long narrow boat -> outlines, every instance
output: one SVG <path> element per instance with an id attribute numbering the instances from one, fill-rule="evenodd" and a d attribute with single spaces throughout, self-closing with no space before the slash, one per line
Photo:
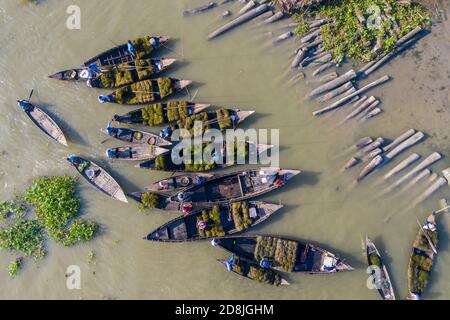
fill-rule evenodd
<path id="1" fill-rule="evenodd" d="M 171 196 L 165 196 L 150 192 L 138 192 L 128 195 L 134 200 L 142 204 L 147 208 L 154 208 L 171 211 L 177 211 L 190 212 L 229 202 L 242 201 L 265 194 L 280 188 L 285 185 L 288 181 L 300 173 L 298 170 L 287 170 L 276 168 L 264 168 L 217 175 L 205 181 L 205 182 L 183 190 Z"/>
<path id="2" fill-rule="evenodd" d="M 123 202 L 128 203 L 126 196 L 119 184 L 102 168 L 93 162 L 74 155 L 70 155 L 67 159 L 85 179 L 97 189 L 109 196 L 115 199 Z"/>
<path id="3" fill-rule="evenodd" d="M 130 112 L 124 115 L 115 115 L 113 120 L 119 123 L 132 124 L 140 124 L 150 126 L 157 126 L 170 123 L 175 122 L 199 113 L 210 107 L 210 104 L 197 104 L 185 101 L 171 101 L 167 103 L 161 103 L 150 105 L 144 107 Z"/>
<path id="4" fill-rule="evenodd" d="M 109 71 L 87 80 L 87 86 L 94 88 L 101 88 L 108 89 L 118 88 L 133 84 L 133 83 L 149 79 L 171 66 L 175 61 L 175 59 L 160 59 L 156 62 L 149 60 L 136 60 L 133 67 L 127 66 L 112 68 Z"/>
<path id="5" fill-rule="evenodd" d="M 435 213 L 432 213 L 421 226 L 414 242 L 408 268 L 408 277 L 409 299 L 414 300 L 419 300 L 428 284 L 429 278 L 435 258 L 437 254 L 436 250 L 438 243 L 438 232 Z"/>
<path id="6" fill-rule="evenodd" d="M 144 36 L 146 37 L 137 38 L 126 43 L 115 47 L 100 54 L 85 62 L 84 65 L 87 66 L 94 64 L 98 66 L 104 66 L 117 65 L 119 64 L 133 61 L 137 59 L 144 59 L 148 57 L 156 50 L 162 47 L 170 38 L 162 36 Z"/>
<path id="7" fill-rule="evenodd" d="M 201 173 L 190 173 L 186 174 L 174 176 L 169 178 L 161 180 L 146 187 L 146 190 L 152 192 L 164 194 L 172 194 L 194 186 L 202 184 L 208 179 L 209 179 L 215 176 L 213 174 Z"/>
<path id="8" fill-rule="evenodd" d="M 68 146 L 67 141 L 63 132 L 53 119 L 49 115 L 39 108 L 29 102 L 29 100 L 19 100 L 18 105 L 26 114 L 40 130 L 53 139 L 57 141 L 65 146 Z"/>
<path id="9" fill-rule="evenodd" d="M 113 103 L 133 105 L 140 104 L 144 104 L 156 102 L 166 98 L 171 95 L 182 90 L 190 85 L 193 82 L 189 80 L 180 80 L 172 78 L 163 77 L 161 78 L 150 80 L 145 80 L 131 84 L 131 85 L 123 87 L 108 95 L 102 95 L 98 97 L 100 103 Z"/>
<path id="10" fill-rule="evenodd" d="M 201 149 L 195 146 L 186 150 L 190 153 L 189 160 L 184 159 L 184 154 L 179 164 L 173 161 L 172 153 L 166 153 L 136 165 L 137 168 L 146 169 L 157 171 L 176 172 L 206 172 L 221 168 L 226 168 L 241 164 L 257 163 L 262 155 L 272 148 L 272 145 L 256 144 L 252 142 L 248 142 L 241 144 L 236 143 L 233 148 L 233 159 L 228 154 L 228 145 L 224 141 L 221 150 L 216 150 L 214 143 L 204 143 Z M 204 156 L 207 153 L 211 155 L 211 159 L 205 159 Z M 196 157 L 200 157 L 203 162 L 195 162 Z"/>
<path id="11" fill-rule="evenodd" d="M 149 234 L 146 238 L 146 240 L 161 242 L 187 242 L 204 240 L 236 234 L 247 230 L 261 223 L 284 206 L 257 201 L 244 201 L 218 205 L 177 218 L 165 224 Z"/>
<path id="12" fill-rule="evenodd" d="M 245 111 L 238 109 L 226 109 L 222 108 L 215 111 L 206 112 L 202 112 L 180 120 L 161 130 L 160 135 L 161 136 L 167 139 L 171 138 L 175 130 L 184 129 L 192 136 L 203 134 L 206 130 L 211 129 L 223 130 L 234 129 L 248 118 L 256 112 L 254 111 Z M 197 132 L 194 130 L 196 122 L 201 123 L 203 128 Z"/>
<path id="13" fill-rule="evenodd" d="M 372 268 L 372 275 L 375 280 L 375 284 L 379 293 L 384 300 L 396 300 L 395 294 L 392 283 L 390 279 L 389 274 L 386 267 L 383 262 L 380 254 L 374 243 L 366 236 L 366 253 L 368 264 L 368 266 Z"/>
<path id="14" fill-rule="evenodd" d="M 106 156 L 111 159 L 123 160 L 128 161 L 142 161 L 146 160 L 153 159 L 158 156 L 169 152 L 170 150 L 150 145 L 139 144 L 141 145 L 133 145 L 114 148 L 108 149 L 106 152 Z"/>
<path id="15" fill-rule="evenodd" d="M 115 85 L 117 82 L 121 83 L 124 77 L 121 73 L 125 73 L 126 77 L 136 79 L 143 80 L 164 71 L 176 61 L 175 59 L 159 58 L 155 58 L 153 59 L 140 59 L 116 65 L 89 67 L 82 67 L 61 71 L 49 76 L 51 79 L 66 81 L 87 81 L 90 79 L 94 79 L 92 86 L 98 87 L 97 81 L 101 82 L 102 87 L 113 81 Z M 119 77 L 119 81 L 115 79 Z"/>
<path id="16" fill-rule="evenodd" d="M 333 254 L 323 249 L 311 244 L 298 242 L 298 241 L 267 236 L 258 236 L 237 236 L 217 239 L 216 244 L 225 250 L 235 255 L 249 260 L 271 269 L 284 272 L 300 272 L 312 274 L 327 274 L 354 270 L 352 267 Z"/>
<path id="17" fill-rule="evenodd" d="M 109 125 L 106 129 L 101 129 L 101 133 L 102 132 L 106 134 L 115 139 L 134 144 L 143 144 L 160 147 L 166 147 L 172 145 L 172 143 L 162 138 L 155 134 L 139 130 L 127 128 L 116 128 Z"/>
<path id="18" fill-rule="evenodd" d="M 270 269 L 263 268 L 257 264 L 241 258 L 233 256 L 230 260 L 218 260 L 218 262 L 225 266 L 227 270 L 239 275 L 245 278 L 258 282 L 276 286 L 287 286 L 291 284 L 279 275 L 278 273 Z"/>

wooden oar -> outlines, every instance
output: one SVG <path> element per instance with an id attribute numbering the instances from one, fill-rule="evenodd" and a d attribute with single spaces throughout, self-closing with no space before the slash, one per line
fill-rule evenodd
<path id="1" fill-rule="evenodd" d="M 433 242 L 429 236 L 426 230 L 424 230 L 424 229 L 418 218 L 417 217 L 417 222 L 421 230 L 424 234 L 430 245 L 434 253 L 437 254 L 437 250 Z"/>
<path id="2" fill-rule="evenodd" d="M 437 214 L 442 213 L 450 209 L 450 206 L 447 206 L 439 210 L 434 212 L 434 214 Z"/>

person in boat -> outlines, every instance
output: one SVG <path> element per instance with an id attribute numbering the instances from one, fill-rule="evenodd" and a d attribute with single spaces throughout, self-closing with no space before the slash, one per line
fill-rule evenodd
<path id="1" fill-rule="evenodd" d="M 172 134 L 172 130 L 169 128 L 164 128 L 160 133 L 160 137 L 164 138 L 165 139 L 170 139 L 170 138 Z"/>
<path id="2" fill-rule="evenodd" d="M 234 269 L 233 268 L 235 260 L 235 256 L 233 254 L 228 261 L 226 263 L 226 267 L 229 273 L 230 272 Z"/>
<path id="3" fill-rule="evenodd" d="M 264 259 L 260 261 L 260 267 L 267 269 L 271 268 L 272 266 L 272 261 L 268 259 Z"/>
<path id="4" fill-rule="evenodd" d="M 130 148 L 125 151 L 121 152 L 119 149 L 115 148 L 117 149 L 109 149 L 107 152 L 107 156 L 112 159 L 127 158 L 132 158 L 132 152 Z"/>
<path id="5" fill-rule="evenodd" d="M 83 173 L 88 166 L 89 166 L 89 162 L 76 156 L 72 155 L 67 158 L 67 160 L 75 166 L 80 173 Z"/>
<path id="6" fill-rule="evenodd" d="M 25 100 L 18 100 L 18 106 L 24 111 L 27 113 L 33 111 L 34 107 L 29 101 Z"/>
<path id="7" fill-rule="evenodd" d="M 98 98 L 99 102 L 102 103 L 110 103 L 114 102 L 113 98 L 112 96 L 100 95 Z"/>
<path id="8" fill-rule="evenodd" d="M 109 123 L 107 128 L 106 128 L 108 135 L 117 139 L 121 140 L 125 140 L 131 142 L 132 142 L 134 135 L 134 131 L 130 129 L 122 128 L 115 128 L 111 126 L 111 123 Z"/>
<path id="9" fill-rule="evenodd" d="M 193 207 L 192 203 L 184 203 L 182 207 L 183 214 L 186 216 L 192 213 L 193 209 Z"/>

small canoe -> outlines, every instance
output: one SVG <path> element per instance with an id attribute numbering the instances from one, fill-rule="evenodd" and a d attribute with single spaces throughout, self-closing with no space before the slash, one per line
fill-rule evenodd
<path id="1" fill-rule="evenodd" d="M 32 104 L 26 100 L 19 100 L 18 103 L 19 106 L 33 122 L 38 128 L 51 138 L 57 141 L 65 146 L 68 146 L 67 141 L 63 132 L 53 119 L 41 109 Z"/>
<path id="2" fill-rule="evenodd" d="M 193 173 L 186 174 L 175 176 L 165 179 L 159 181 L 146 187 L 146 190 L 151 192 L 167 194 L 165 193 L 173 193 L 181 191 L 187 188 L 195 186 L 204 183 L 208 179 L 212 178 L 214 174 L 200 173 L 199 174 Z"/>
<path id="3" fill-rule="evenodd" d="M 438 243 L 438 232 L 436 220 L 436 216 L 433 212 L 421 226 L 414 242 L 408 268 L 408 281 L 409 295 L 408 299 L 415 300 L 419 300 L 428 285 L 429 278 L 435 258 L 437 254 L 436 250 Z"/>
<path id="4" fill-rule="evenodd" d="M 106 152 L 106 156 L 111 159 L 123 160 L 128 161 L 142 161 L 152 159 L 162 154 L 170 152 L 168 151 L 170 150 L 158 147 L 150 145 L 146 145 L 142 144 L 138 145 L 126 146 L 108 149 Z"/>
<path id="5" fill-rule="evenodd" d="M 134 144 L 147 144 L 152 146 L 161 147 L 167 147 L 173 144 L 172 143 L 162 138 L 155 134 L 139 130 L 127 128 L 117 128 L 109 126 L 105 129 L 101 129 L 102 132 L 106 134 L 115 139 Z"/>
<path id="6" fill-rule="evenodd" d="M 172 65 L 177 60 L 173 59 L 154 59 L 150 60 L 137 60 L 131 63 L 111 68 L 107 71 L 87 80 L 87 85 L 92 88 L 100 88 L 109 89 L 118 88 L 133 84 L 133 83 L 149 79 L 162 72 Z"/>
<path id="7" fill-rule="evenodd" d="M 286 183 L 301 172 L 297 170 L 288 170 L 276 168 L 263 168 L 218 175 L 216 175 L 203 183 L 185 189 L 170 196 L 159 195 L 151 192 L 136 192 L 128 195 L 134 200 L 148 208 L 155 208 L 170 211 L 177 211 L 190 212 L 210 207 L 214 205 L 219 205 L 224 203 L 242 201 L 259 196 L 283 187 Z M 145 201 L 151 198 L 152 201 Z"/>
<path id="8" fill-rule="evenodd" d="M 274 270 L 284 272 L 296 272 L 314 274 L 327 274 L 354 270 L 352 267 L 333 254 L 323 249 L 311 244 L 298 242 L 298 241 L 267 236 L 239 236 L 216 239 L 217 245 L 223 249 L 235 255 Z"/>
<path id="9" fill-rule="evenodd" d="M 256 112 L 254 111 L 245 111 L 238 109 L 222 109 L 224 108 L 214 111 L 204 112 L 185 118 L 172 124 L 168 127 L 161 130 L 160 136 L 170 139 L 174 131 L 181 129 L 187 130 L 193 136 L 195 135 L 194 128 L 195 122 L 201 122 L 203 129 L 198 133 L 202 134 L 209 129 L 225 130 L 230 129 L 234 129 L 248 118 Z"/>
<path id="10" fill-rule="evenodd" d="M 210 104 L 197 104 L 184 101 L 171 101 L 167 103 L 161 103 L 150 105 L 144 107 L 130 112 L 124 115 L 115 115 L 112 121 L 128 124 L 140 124 L 150 126 L 157 126 L 174 122 L 199 113 L 210 107 Z"/>
<path id="11" fill-rule="evenodd" d="M 386 267 L 383 262 L 380 254 L 374 243 L 366 236 L 366 253 L 368 264 L 368 266 L 372 268 L 372 276 L 374 277 L 375 283 L 374 283 L 379 293 L 384 300 L 396 300 L 395 294 L 392 283 L 390 279 L 389 274 Z"/>
<path id="12" fill-rule="evenodd" d="M 169 37 L 157 36 L 144 36 L 146 37 L 137 38 L 121 45 L 115 47 L 100 54 L 85 62 L 84 65 L 88 67 L 93 64 L 100 66 L 111 66 L 133 61 L 137 59 L 143 59 L 147 58 L 156 50 L 160 48 L 169 41 Z M 131 42 L 135 52 L 134 54 L 130 51 L 129 44 Z"/>
<path id="13" fill-rule="evenodd" d="M 91 184 L 97 189 L 109 196 L 115 199 L 123 202 L 128 203 L 126 196 L 119 184 L 102 168 L 94 163 L 90 161 L 77 156 L 71 155 L 67 159 L 87 181 Z"/>
<path id="14" fill-rule="evenodd" d="M 235 234 L 246 231 L 268 219 L 268 218 L 284 206 L 257 201 L 228 203 L 202 210 L 177 218 L 165 224 L 149 234 L 145 239 L 158 242 L 188 242 L 206 240 Z"/>
<path id="15" fill-rule="evenodd" d="M 114 85 L 118 82 L 122 83 L 124 77 L 128 78 L 137 79 L 136 81 L 144 80 L 165 70 L 177 60 L 174 59 L 157 58 L 153 59 L 149 59 L 137 60 L 117 65 L 98 67 L 95 71 L 89 67 L 82 67 L 61 71 L 49 76 L 51 79 L 66 81 L 87 81 L 90 79 L 94 80 L 88 82 L 88 86 L 95 87 L 103 87 L 107 85 Z M 113 78 L 115 83 L 109 84 L 109 82 L 113 82 Z M 120 72 L 126 73 L 122 76 Z M 120 80 L 115 80 L 117 76 Z M 100 84 L 96 83 L 100 80 Z"/>
<path id="16" fill-rule="evenodd" d="M 276 286 L 288 286 L 291 284 L 283 278 L 276 272 L 270 269 L 263 268 L 257 264 L 238 257 L 234 257 L 230 260 L 218 260 L 218 262 L 225 266 L 228 270 L 245 278 L 258 282 Z"/>
<path id="17" fill-rule="evenodd" d="M 228 148 L 226 142 L 224 142 L 222 148 L 219 150 L 215 149 L 214 143 L 205 143 L 202 150 L 195 148 L 191 148 L 191 158 L 189 163 L 181 159 L 181 163 L 178 164 L 173 161 L 172 153 L 167 153 L 136 165 L 137 168 L 159 171 L 174 172 L 206 172 L 222 168 L 228 168 L 240 164 L 244 165 L 245 164 L 257 163 L 259 160 L 261 155 L 264 154 L 273 147 L 272 145 L 258 144 L 251 142 L 247 142 L 245 145 L 245 150 L 236 144 L 233 151 L 233 160 L 228 155 Z M 208 148 L 210 148 L 211 159 L 204 159 L 203 157 Z M 204 161 L 201 163 L 195 163 L 196 156 L 201 156 Z"/>
<path id="18" fill-rule="evenodd" d="M 193 82 L 189 80 L 179 80 L 177 79 L 164 77 L 156 79 L 140 81 L 119 89 L 109 95 L 103 96 L 99 96 L 99 102 L 104 103 L 114 103 L 132 105 L 153 103 L 164 99 L 173 94 L 182 90 L 190 85 Z"/>

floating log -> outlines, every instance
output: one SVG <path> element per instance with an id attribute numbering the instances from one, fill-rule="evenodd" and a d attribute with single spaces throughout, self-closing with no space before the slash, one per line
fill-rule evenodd
<path id="1" fill-rule="evenodd" d="M 308 97 L 313 97 L 323 93 L 327 92 L 336 88 L 346 83 L 347 82 L 351 81 L 356 78 L 356 74 L 354 70 L 351 70 L 334 80 L 317 88 L 310 93 Z"/>
<path id="2" fill-rule="evenodd" d="M 317 111 L 313 112 L 313 116 L 317 116 L 327 112 L 331 111 L 341 106 L 349 101 L 356 96 L 357 96 L 369 90 L 390 80 L 390 76 L 383 76 L 383 77 L 371 83 L 351 94 L 327 107 Z"/>
<path id="3" fill-rule="evenodd" d="M 380 137 L 368 145 L 364 147 L 361 151 L 362 154 L 366 154 L 369 153 L 374 150 L 380 147 L 384 144 L 385 140 L 384 138 Z"/>
<path id="4" fill-rule="evenodd" d="M 269 6 L 265 4 L 263 4 L 252 10 L 242 15 L 221 27 L 209 35 L 208 40 L 211 40 L 220 35 L 236 27 L 253 19 L 269 10 Z"/>
<path id="5" fill-rule="evenodd" d="M 356 93 L 356 89 L 352 86 L 350 89 L 338 96 L 335 98 L 338 100 L 342 99 L 342 98 L 354 93 L 355 91 Z M 360 97 L 356 97 L 358 101 L 359 98 Z M 348 101 L 351 102 L 353 101 Z"/>
<path id="6" fill-rule="evenodd" d="M 366 64 L 359 70 L 357 74 L 362 74 L 368 69 L 374 65 L 376 62 L 377 64 L 377 60 L 375 60 L 377 59 L 373 60 Z"/>
<path id="7" fill-rule="evenodd" d="M 425 138 L 425 134 L 424 133 L 419 131 L 414 135 L 403 142 L 386 154 L 386 159 L 391 160 L 405 150 L 413 146 Z"/>
<path id="8" fill-rule="evenodd" d="M 383 152 L 383 150 L 381 148 L 377 148 L 368 153 L 363 156 L 363 161 L 366 162 L 371 160 L 377 156 L 382 154 Z"/>
<path id="9" fill-rule="evenodd" d="M 346 83 L 339 87 L 317 98 L 317 101 L 321 103 L 328 101 L 338 96 L 352 88 L 354 88 L 352 83 L 350 82 L 346 82 Z"/>
<path id="10" fill-rule="evenodd" d="M 250 0 L 238 13 L 238 15 L 241 15 L 247 12 L 252 9 L 256 6 L 256 3 L 252 0 Z"/>
<path id="11" fill-rule="evenodd" d="M 365 137 L 361 139 L 357 142 L 356 147 L 358 149 L 360 149 L 370 144 L 374 141 L 372 137 Z"/>
<path id="12" fill-rule="evenodd" d="M 317 20 L 311 23 L 309 26 L 310 29 L 314 28 L 319 27 L 327 23 L 327 19 L 319 19 L 321 20 Z"/>
<path id="13" fill-rule="evenodd" d="M 363 179 L 369 175 L 374 171 L 383 163 L 384 159 L 381 155 L 378 155 L 364 168 L 360 174 L 357 179 L 357 182 L 361 182 Z"/>
<path id="14" fill-rule="evenodd" d="M 364 110 L 373 104 L 378 103 L 380 102 L 374 97 L 372 95 L 371 97 L 365 100 L 362 104 L 358 106 L 349 114 L 347 116 L 344 120 L 345 121 L 347 121 L 354 118 L 358 115 Z"/>
<path id="15" fill-rule="evenodd" d="M 384 180 L 386 180 L 390 178 L 399 173 L 415 162 L 419 159 L 420 159 L 420 155 L 419 155 L 415 153 L 412 154 L 402 161 L 396 166 L 386 174 L 385 173 Z"/>
<path id="16" fill-rule="evenodd" d="M 276 44 L 293 37 L 294 35 L 295 34 L 291 31 L 290 31 L 288 32 L 287 32 L 277 37 L 278 38 L 274 40 L 273 43 Z"/>
<path id="17" fill-rule="evenodd" d="M 309 57 L 302 61 L 302 66 L 305 66 L 310 63 L 318 59 L 323 57 L 324 56 L 328 55 L 328 53 L 326 52 L 316 52 L 315 54 Z"/>
<path id="18" fill-rule="evenodd" d="M 418 173 L 423 170 L 429 167 L 433 164 L 438 161 L 442 158 L 442 155 L 436 152 L 435 152 L 428 157 L 408 173 L 399 179 L 389 187 L 390 192 L 391 191 L 395 189 L 405 182 L 412 178 L 413 177 Z"/>
<path id="19" fill-rule="evenodd" d="M 441 188 L 448 183 L 446 179 L 442 177 L 440 177 L 427 188 L 414 202 L 414 206 L 416 206 L 426 200 Z"/>
<path id="20" fill-rule="evenodd" d="M 322 56 L 322 57 L 314 59 L 310 64 L 312 66 L 318 65 L 330 62 L 332 59 L 332 55 L 328 53 L 327 54 Z"/>
<path id="21" fill-rule="evenodd" d="M 214 8 L 217 6 L 217 3 L 213 2 L 211 2 L 207 4 L 199 7 L 198 8 L 188 9 L 183 12 L 183 15 L 190 15 L 199 14 Z"/>
<path id="22" fill-rule="evenodd" d="M 306 43 L 310 42 L 315 38 L 320 35 L 321 32 L 322 31 L 318 28 L 312 30 L 300 39 L 301 44 L 302 43 Z"/>
<path id="23" fill-rule="evenodd" d="M 273 16 L 273 12 L 269 10 L 269 11 L 266 12 L 260 15 L 257 19 L 257 21 L 261 21 L 262 21 L 262 22 L 260 22 L 259 25 L 262 24 L 263 21 L 271 17 Z"/>
<path id="24" fill-rule="evenodd" d="M 366 115 L 362 118 L 362 121 L 367 121 L 375 117 L 383 112 L 383 110 L 381 108 L 377 107 L 371 111 Z"/>
<path id="25" fill-rule="evenodd" d="M 271 17 L 263 21 L 263 24 L 268 24 L 273 23 L 283 18 L 284 16 L 283 12 L 278 12 L 276 13 Z"/>
<path id="26" fill-rule="evenodd" d="M 424 179 L 430 176 L 432 172 L 431 171 L 430 169 L 427 169 L 423 170 L 413 179 L 405 186 L 403 190 L 405 191 L 410 189 Z"/>
<path id="27" fill-rule="evenodd" d="M 377 100 L 366 108 L 361 111 L 362 112 L 355 117 L 358 119 L 362 119 L 366 116 L 371 112 L 376 109 L 381 102 L 382 101 Z"/>
<path id="28" fill-rule="evenodd" d="M 300 23 L 296 22 L 294 23 L 292 23 L 286 24 L 280 27 L 280 29 L 294 29 L 300 25 Z"/>
<path id="29" fill-rule="evenodd" d="M 444 176 L 449 182 L 449 187 L 450 185 L 450 168 L 448 168 L 444 170 L 443 169 L 442 173 Z"/>
<path id="30" fill-rule="evenodd" d="M 347 163 L 344 168 L 346 170 L 348 170 L 357 165 L 360 161 L 358 158 L 352 157 Z"/>
<path id="31" fill-rule="evenodd" d="M 307 84 L 319 83 L 325 83 L 330 81 L 338 77 L 338 75 L 334 72 L 329 74 L 328 74 L 321 77 L 320 78 L 308 81 Z"/>
<path id="32" fill-rule="evenodd" d="M 313 76 L 318 76 L 319 74 L 332 67 L 336 65 L 335 64 L 334 62 L 329 62 L 321 66 L 314 71 Z"/>
<path id="33" fill-rule="evenodd" d="M 311 49 L 320 45 L 323 43 L 323 38 L 320 36 L 316 38 L 313 42 L 306 44 L 307 45 L 303 48 L 308 51 L 308 50 L 312 50 Z"/>
<path id="34" fill-rule="evenodd" d="M 385 152 L 387 152 L 400 144 L 411 137 L 416 133 L 416 130 L 414 129 L 409 129 L 409 130 L 397 138 L 390 144 L 387 146 L 383 148 Z"/>
<path id="35" fill-rule="evenodd" d="M 296 68 L 304 59 L 306 55 L 306 50 L 301 49 L 301 50 L 298 51 L 291 65 L 291 68 Z"/>

